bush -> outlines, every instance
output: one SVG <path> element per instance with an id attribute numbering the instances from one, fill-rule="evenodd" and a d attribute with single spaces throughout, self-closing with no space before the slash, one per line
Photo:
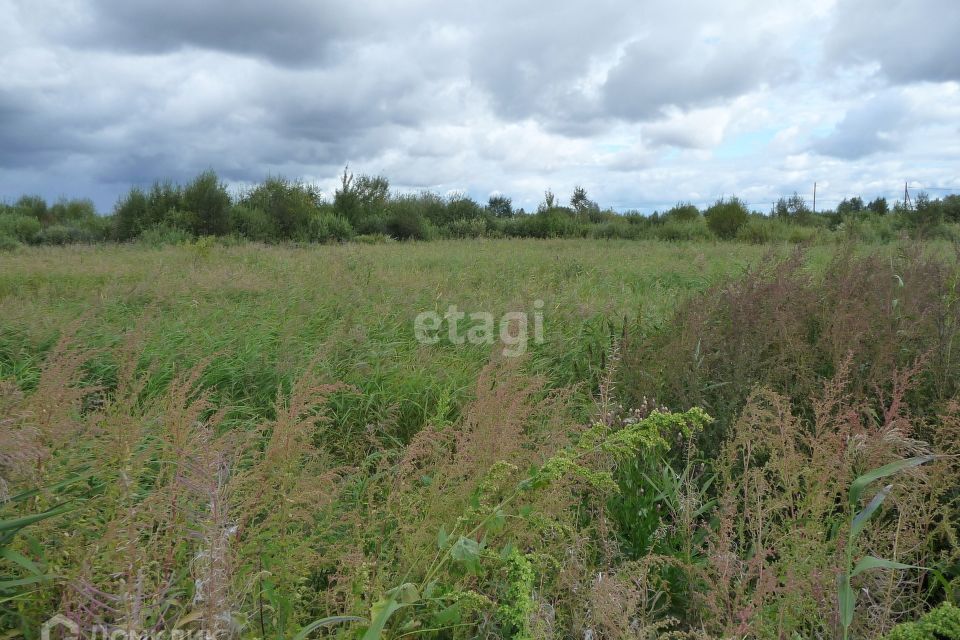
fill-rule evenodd
<path id="1" fill-rule="evenodd" d="M 883 640 L 960 640 L 960 609 L 949 602 L 945 602 L 928 612 L 918 620 L 899 624 L 885 636 Z"/>
<path id="2" fill-rule="evenodd" d="M 454 238 L 477 238 L 486 235 L 487 228 L 486 221 L 482 218 L 476 218 L 472 219 L 462 219 L 456 220 L 449 224 L 446 229 L 447 235 Z"/>
<path id="3" fill-rule="evenodd" d="M 98 217 L 93 202 L 88 199 L 78 199 L 70 200 L 62 199 L 50 207 L 50 216 L 53 221 L 62 223 L 67 222 L 76 222 L 87 221 Z"/>
<path id="4" fill-rule="evenodd" d="M 137 239 L 141 243 L 147 246 L 158 248 L 167 245 L 176 245 L 187 244 L 193 240 L 193 236 L 186 230 L 163 223 L 159 223 L 148 228 L 141 232 Z"/>
<path id="5" fill-rule="evenodd" d="M 701 216 L 699 209 L 691 203 L 678 203 L 664 214 L 664 217 L 683 222 L 689 222 L 697 219 Z"/>
<path id="6" fill-rule="evenodd" d="M 0 216 L 0 236 L 6 236 L 24 243 L 32 243 L 36 242 L 42 226 L 39 220 L 35 218 L 20 214 L 4 214 Z"/>
<path id="7" fill-rule="evenodd" d="M 735 238 L 740 229 L 749 221 L 749 212 L 743 202 L 734 196 L 728 199 L 721 199 L 706 210 L 705 215 L 708 227 L 718 238 L 727 239 Z"/>
<path id="8" fill-rule="evenodd" d="M 386 220 L 386 229 L 390 236 L 400 240 L 427 240 L 434 236 L 435 229 L 426 218 L 410 206 L 404 206 L 392 209 L 390 217 Z"/>
<path id="9" fill-rule="evenodd" d="M 591 237 L 602 239 L 638 239 L 644 236 L 645 232 L 644 228 L 623 219 L 618 219 L 610 222 L 597 225 L 591 227 L 590 231 Z"/>
<path id="10" fill-rule="evenodd" d="M 261 209 L 243 205 L 235 205 L 231 213 L 232 225 L 235 231 L 244 238 L 255 241 L 268 242 L 276 239 L 278 234 L 272 219 Z"/>
<path id="11" fill-rule="evenodd" d="M 213 171 L 205 171 L 199 175 L 183 190 L 182 205 L 184 209 L 194 214 L 192 232 L 197 235 L 224 235 L 230 231 L 230 216 L 231 200 L 225 186 Z"/>
<path id="12" fill-rule="evenodd" d="M 352 238 L 354 234 L 354 230 L 348 221 L 334 213 L 324 212 L 313 217 L 310 222 L 308 228 L 308 240 L 315 242 L 341 242 L 346 241 Z"/>
<path id="13" fill-rule="evenodd" d="M 506 228 L 513 230 L 523 237 L 546 238 L 558 238 L 581 237 L 586 235 L 587 228 L 578 222 L 571 210 L 563 207 L 551 207 L 543 209 L 534 215 L 514 218 L 518 223 Z"/>
<path id="14" fill-rule="evenodd" d="M 390 237 L 384 234 L 362 234 L 354 237 L 353 240 L 357 243 L 375 245 L 388 243 L 391 239 Z"/>
<path id="15" fill-rule="evenodd" d="M 960 305 L 941 306 L 943 300 L 956 300 L 960 290 L 960 272 L 954 262 L 905 248 L 896 262 L 879 255 L 855 258 L 849 250 L 840 252 L 827 268 L 822 280 L 814 280 L 806 267 L 805 254 L 798 249 L 789 259 L 759 266 L 740 280 L 720 284 L 684 303 L 671 323 L 655 335 L 639 335 L 634 348 L 624 347 L 623 386 L 632 404 L 639 404 L 643 397 L 654 397 L 672 407 L 701 406 L 717 419 L 707 453 L 711 454 L 752 389 L 760 385 L 785 395 L 807 411 L 824 378 L 834 374 L 849 354 L 858 375 L 851 389 L 859 397 L 874 397 L 889 386 L 892 371 L 919 364 L 917 389 L 906 400 L 920 415 L 931 416 L 960 390 L 960 361 L 948 355 L 960 348 Z"/>
<path id="16" fill-rule="evenodd" d="M 21 215 L 29 217 L 43 223 L 49 223 L 51 220 L 47 204 L 44 198 L 37 196 L 24 195 L 15 202 L 14 209 Z"/>
<path id="17" fill-rule="evenodd" d="M 82 230 L 78 228 L 70 226 L 56 224 L 45 228 L 37 235 L 37 241 L 42 244 L 59 245 L 63 245 L 90 240 L 89 236 Z"/>
<path id="18" fill-rule="evenodd" d="M 21 246 L 21 244 L 15 237 L 1 233 L 0 234 L 0 251 L 11 251 Z"/>
<path id="19" fill-rule="evenodd" d="M 684 241 L 709 240 L 713 237 L 703 218 L 698 218 L 687 221 L 682 221 L 675 219 L 668 218 L 664 223 L 655 227 L 653 233 L 655 238 L 668 241 Z"/>
<path id="20" fill-rule="evenodd" d="M 291 182 L 282 178 L 269 178 L 241 198 L 241 204 L 252 209 L 259 209 L 267 215 L 276 229 L 280 238 L 289 239 L 301 239 L 307 236 L 307 228 L 312 217 L 316 214 L 320 200 L 320 193 L 315 187 L 298 182 Z"/>

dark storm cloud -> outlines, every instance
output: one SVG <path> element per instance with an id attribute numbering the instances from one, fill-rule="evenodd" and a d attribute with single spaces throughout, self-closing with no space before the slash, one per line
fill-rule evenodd
<path id="1" fill-rule="evenodd" d="M 68 187 L 95 195 L 106 209 L 127 186 L 166 177 L 181 181 L 208 167 L 234 182 L 251 182 L 271 173 L 332 180 L 346 161 L 359 171 L 385 172 L 405 186 L 473 189 L 475 194 L 515 188 L 517 202 L 568 182 L 596 184 L 619 202 L 627 202 L 644 180 L 668 190 L 697 182 L 730 190 L 704 162 L 729 138 L 761 127 L 780 157 L 746 155 L 723 171 L 744 177 L 753 163 L 794 181 L 810 151 L 851 162 L 878 151 L 897 149 L 903 138 L 892 133 L 906 122 L 933 118 L 915 108 L 923 96 L 907 101 L 885 92 L 867 102 L 834 77 L 818 77 L 822 60 L 830 67 L 875 63 L 895 83 L 957 79 L 956 1 L 890 2 L 878 10 L 865 0 L 814 0 L 805 6 L 760 1 L 594 0 L 518 0 L 514 2 L 411 0 L 402 4 L 385 0 L 332 1 L 172 0 L 163 3 L 110 0 L 0 0 L 0 199 L 11 199 L 27 188 L 55 197 Z M 947 90 L 935 94 L 946 107 L 938 122 L 948 121 L 960 98 Z M 831 133 L 814 141 L 813 134 L 835 123 Z"/>
<path id="2" fill-rule="evenodd" d="M 960 80 L 960 3 L 955 0 L 841 0 L 835 14 L 832 28 L 827 38 L 826 49 L 833 59 L 846 64 L 878 63 L 884 75 L 896 83 Z"/>
<path id="3" fill-rule="evenodd" d="M 84 6 L 83 17 L 67 38 L 84 46 L 141 53 L 163 53 L 193 47 L 260 57 L 285 65 L 303 66 L 315 63 L 340 42 L 360 34 L 381 22 L 380 15 L 371 11 L 362 3 L 340 3 L 294 0 L 267 3 L 259 0 L 169 0 L 163 2 L 131 2 L 127 0 L 92 0 Z"/>

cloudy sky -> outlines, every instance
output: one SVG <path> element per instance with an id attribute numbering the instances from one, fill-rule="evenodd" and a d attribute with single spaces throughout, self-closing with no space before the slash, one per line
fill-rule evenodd
<path id="1" fill-rule="evenodd" d="M 273 0 L 0 0 L 0 199 L 10 200 L 27 191 L 48 196 L 89 196 L 106 212 L 129 187 L 166 177 L 182 181 L 210 167 L 237 189 L 271 174 L 305 178 L 331 190 L 345 162 L 356 172 L 384 174 L 398 190 L 466 191 L 480 200 L 500 191 L 529 209 L 548 187 L 565 199 L 577 183 L 604 206 L 649 210 L 683 200 L 701 203 L 734 193 L 763 210 L 780 194 L 809 194 L 818 182 L 818 204 L 829 206 L 848 194 L 896 196 L 907 179 L 914 187 L 960 188 L 960 2 L 956 0 L 590 0 L 464 0 Z"/>

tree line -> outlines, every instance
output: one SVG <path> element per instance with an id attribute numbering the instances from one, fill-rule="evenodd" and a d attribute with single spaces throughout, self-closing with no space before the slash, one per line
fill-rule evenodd
<path id="1" fill-rule="evenodd" d="M 534 212 L 514 208 L 510 197 L 494 194 L 484 205 L 463 194 L 444 196 L 428 191 L 412 194 L 392 193 L 388 179 L 382 176 L 354 175 L 345 169 L 330 200 L 313 184 L 273 176 L 233 196 L 214 171 L 204 171 L 185 185 L 160 180 L 148 188 L 134 187 L 118 201 L 111 215 L 99 215 L 90 199 L 61 200 L 50 205 L 40 196 L 24 196 L 10 204 L 0 204 L 0 248 L 14 248 L 19 245 L 138 240 L 150 244 L 178 243 L 205 236 L 232 238 L 268 243 L 370 241 L 492 237 L 567 238 L 579 237 L 678 240 L 736 239 L 749 242 L 802 241 L 821 236 L 847 234 L 870 240 L 889 240 L 902 233 L 959 238 L 960 195 L 934 199 L 921 192 L 912 203 L 890 203 L 883 197 L 867 202 L 858 196 L 845 199 L 833 210 L 813 211 L 799 194 L 781 197 L 768 212 L 753 211 L 738 197 L 722 198 L 702 209 L 690 203 L 679 203 L 667 210 L 649 215 L 603 209 L 578 185 L 565 203 L 549 189 Z"/>

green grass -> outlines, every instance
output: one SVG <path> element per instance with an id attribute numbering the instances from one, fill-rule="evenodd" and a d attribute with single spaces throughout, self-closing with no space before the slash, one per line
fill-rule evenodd
<path id="1" fill-rule="evenodd" d="M 751 395 L 745 418 L 724 421 L 711 454 L 693 447 L 711 419 L 681 398 L 658 398 L 686 414 L 639 411 L 638 382 L 692 366 L 702 344 L 715 350 L 759 338 L 741 324 L 725 326 L 723 308 L 700 318 L 698 292 L 736 302 L 726 283 L 762 292 L 750 268 L 793 252 L 793 246 L 728 242 L 476 239 L 460 241 L 296 246 L 224 245 L 208 241 L 155 248 L 138 245 L 31 247 L 0 254 L 0 424 L 0 480 L 11 469 L 11 494 L 30 498 L 0 504 L 0 520 L 52 513 L 11 537 L 0 573 L 17 579 L 0 590 L 0 637 L 37 637 L 39 624 L 65 603 L 97 601 L 96 589 L 138 605 L 139 621 L 118 609 L 107 611 L 112 624 L 222 624 L 224 610 L 238 619 L 236 637 L 361 637 L 380 638 L 551 637 L 583 637 L 589 628 L 603 637 L 656 637 L 657 630 L 688 629 L 691 638 L 727 637 L 748 618 L 757 637 L 792 637 L 787 630 L 835 629 L 836 574 L 830 549 L 845 534 L 833 487 L 807 496 L 825 533 L 795 536 L 797 521 L 736 502 L 747 471 L 738 450 L 793 431 L 804 444 L 795 451 L 779 440 L 753 462 L 758 468 L 813 478 L 815 466 L 835 453 L 838 487 L 864 463 L 901 457 L 897 438 L 883 437 L 846 453 L 832 438 L 842 419 L 821 428 L 770 413 Z M 531 312 L 543 300 L 544 340 L 518 361 L 501 362 L 502 345 L 419 344 L 413 322 L 421 311 Z M 904 493 L 955 523 L 954 457 L 932 462 L 929 479 L 904 474 Z M 766 561 L 745 542 L 756 524 L 780 555 L 785 577 L 775 591 L 753 578 L 753 563 Z M 953 593 L 953 553 L 938 538 L 917 536 L 931 555 L 946 586 L 928 601 L 914 597 L 913 615 Z M 830 291 L 836 244 L 810 247 L 797 268 L 815 274 L 810 295 Z M 856 556 L 878 553 L 904 536 L 890 511 L 898 496 L 879 513 Z M 941 328 L 956 325 L 955 279 L 923 290 L 906 271 L 904 291 L 943 305 Z M 867 276 L 902 247 L 859 244 L 857 253 L 877 253 Z M 942 426 L 932 450 L 952 451 L 960 425 L 959 404 L 953 432 Z M 767 484 L 769 505 L 798 504 Z M 774 289 L 793 311 L 797 288 Z M 861 403 L 867 426 L 877 414 L 870 397 Z M 947 244 L 924 247 L 951 264 Z M 137 358 L 138 376 L 124 376 L 125 358 Z M 787 618 L 777 613 L 780 603 L 801 602 Z M 891 270 L 919 255 L 906 252 L 889 262 Z M 776 348 L 807 349 L 775 334 Z M 861 303 L 885 293 L 858 287 Z M 743 593 L 728 588 L 732 565 Z M 728 374 L 736 352 L 715 365 Z M 888 630 L 893 613 L 875 627 Z"/>
<path id="2" fill-rule="evenodd" d="M 303 248 L 253 246 L 197 248 L 189 246 L 147 250 L 139 246 L 38 248 L 0 255 L 0 377 L 13 377 L 27 389 L 36 378 L 42 354 L 63 330 L 75 322 L 81 343 L 94 347 L 115 347 L 123 332 L 143 321 L 146 338 L 144 363 L 156 367 L 149 390 L 159 392 L 175 373 L 210 355 L 214 358 L 201 383 L 253 420 L 270 411 L 278 385 L 286 387 L 318 351 L 320 368 L 329 378 L 355 385 L 362 394 L 335 416 L 345 430 L 395 415 L 395 435 L 406 440 L 436 410 L 438 399 L 447 396 L 459 403 L 495 349 L 481 345 L 420 345 L 414 340 L 413 321 L 418 312 L 457 306 L 463 311 L 489 311 L 497 317 L 510 310 L 531 311 L 534 300 L 544 300 L 545 344 L 530 346 L 529 368 L 559 386 L 593 379 L 611 335 L 625 323 L 656 326 L 682 297 L 761 259 L 768 248 L 726 244 L 674 244 L 620 241 L 545 241 L 499 240 L 370 245 L 314 246 Z M 90 375 L 109 382 L 112 363 L 105 356 Z"/>

